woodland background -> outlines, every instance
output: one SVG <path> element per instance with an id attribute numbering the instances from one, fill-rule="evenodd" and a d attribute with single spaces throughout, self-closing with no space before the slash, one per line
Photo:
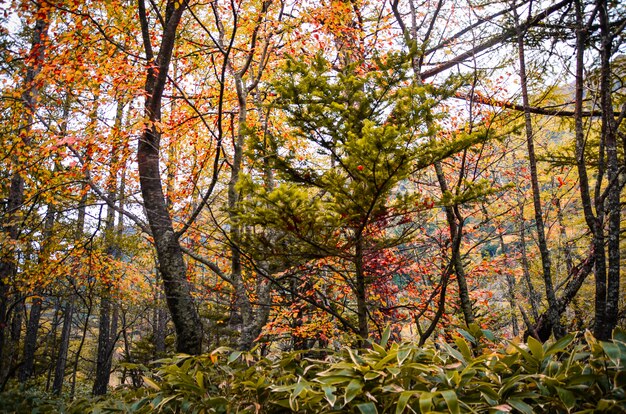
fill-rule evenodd
<path id="1" fill-rule="evenodd" d="M 598 340 L 609 340 L 614 329 L 625 325 L 623 195 L 626 167 L 625 39 L 626 9 L 619 1 L 558 1 L 392 0 L 136 1 L 17 0 L 2 3 L 0 23 L 0 244 L 0 388 L 23 384 L 69 397 L 105 394 L 110 385 L 141 386 L 144 363 L 178 352 L 196 355 L 224 346 L 267 355 L 318 348 L 371 347 L 371 341 L 409 341 L 417 346 L 485 335 L 509 340 L 531 336 L 540 342 L 587 330 Z"/>

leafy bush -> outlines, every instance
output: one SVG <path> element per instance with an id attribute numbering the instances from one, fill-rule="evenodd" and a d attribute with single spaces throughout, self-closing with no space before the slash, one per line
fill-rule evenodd
<path id="1" fill-rule="evenodd" d="M 0 394 L 0 413 L 13 413 L 17 414 L 26 413 L 49 413 L 54 414 L 63 412 L 65 404 L 63 400 L 52 395 L 38 390 L 37 388 L 23 387 L 18 385 L 9 388 Z"/>
<path id="2" fill-rule="evenodd" d="M 613 342 L 599 342 L 588 333 L 579 339 L 571 334 L 551 343 L 542 344 L 530 337 L 526 343 L 513 343 L 495 350 L 486 345 L 485 332 L 475 328 L 471 334 L 464 331 L 450 344 L 422 347 L 409 343 L 388 345 L 386 337 L 364 350 L 345 349 L 341 352 L 315 351 L 286 353 L 275 359 L 263 357 L 255 352 L 247 353 L 221 348 L 205 355 L 194 357 L 183 355 L 157 361 L 158 366 L 142 388 L 115 392 L 107 399 L 77 401 L 65 410 L 69 413 L 125 412 L 130 413 L 311 413 L 332 412 L 355 413 L 504 413 L 626 413 L 626 332 L 616 330 Z"/>

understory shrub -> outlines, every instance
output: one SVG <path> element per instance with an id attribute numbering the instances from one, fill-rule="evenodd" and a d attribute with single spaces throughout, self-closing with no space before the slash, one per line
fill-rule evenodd
<path id="1" fill-rule="evenodd" d="M 134 390 L 121 390 L 113 393 L 106 399 L 76 401 L 64 411 L 70 413 L 124 412 L 129 413 L 322 413 L 524 413 L 626 413 L 626 331 L 615 330 L 612 342 L 599 342 L 588 333 L 577 337 L 572 334 L 550 343 L 542 344 L 530 337 L 526 343 L 509 342 L 505 347 L 486 343 L 485 331 L 474 329 L 471 334 L 464 331 L 453 342 L 420 347 L 410 343 L 387 343 L 387 337 L 363 350 L 345 349 L 339 352 L 323 350 L 285 353 L 276 358 L 263 357 L 257 352 L 243 352 L 220 348 L 208 354 L 195 357 L 181 355 L 157 361 L 152 375 L 144 378 L 144 387 Z"/>

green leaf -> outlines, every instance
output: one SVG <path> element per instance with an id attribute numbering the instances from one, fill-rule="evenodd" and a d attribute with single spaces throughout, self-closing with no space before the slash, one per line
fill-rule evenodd
<path id="1" fill-rule="evenodd" d="M 496 341 L 496 337 L 492 331 L 488 329 L 482 329 L 482 332 L 485 337 L 486 338 L 491 341 L 494 342 Z"/>
<path id="2" fill-rule="evenodd" d="M 317 378 L 316 381 L 326 385 L 335 385 L 347 382 L 349 382 L 354 377 L 342 376 L 327 376 L 329 377 L 325 377 Z"/>
<path id="3" fill-rule="evenodd" d="M 618 343 L 601 341 L 600 344 L 604 352 L 615 366 L 620 368 L 624 368 L 624 362 L 622 354 L 620 347 Z"/>
<path id="4" fill-rule="evenodd" d="M 379 371 L 369 371 L 363 376 L 364 380 L 369 381 L 377 378 L 381 376 L 383 374 Z"/>
<path id="5" fill-rule="evenodd" d="M 371 342 L 372 348 L 375 351 L 381 356 L 385 356 L 387 353 L 384 347 L 380 345 L 375 343 L 376 342 Z"/>
<path id="6" fill-rule="evenodd" d="M 358 366 L 363 365 L 364 362 L 357 352 L 349 348 L 347 349 L 348 353 L 353 363 Z"/>
<path id="7" fill-rule="evenodd" d="M 368 403 L 357 404 L 357 406 L 356 406 L 362 414 L 378 414 L 377 408 L 376 407 L 372 402 L 368 402 Z"/>
<path id="8" fill-rule="evenodd" d="M 411 349 L 407 347 L 402 347 L 398 350 L 397 354 L 397 358 L 398 364 L 400 367 L 402 364 L 410 354 L 411 353 Z"/>
<path id="9" fill-rule="evenodd" d="M 621 370 L 617 371 L 615 376 L 614 379 L 615 386 L 621 388 L 626 388 L 626 370 Z"/>
<path id="10" fill-rule="evenodd" d="M 148 385 L 149 387 L 154 389 L 158 391 L 162 390 L 161 389 L 159 385 L 149 378 L 145 376 L 143 376 L 144 383 Z"/>
<path id="11" fill-rule="evenodd" d="M 172 395 L 160 401 L 160 402 L 155 408 L 157 411 L 163 408 L 167 405 L 167 403 L 179 397 L 178 395 Z"/>
<path id="12" fill-rule="evenodd" d="M 328 402 L 331 407 L 331 408 L 335 405 L 337 398 L 336 394 L 335 396 L 333 391 L 336 391 L 336 387 L 326 385 L 321 388 L 324 392 L 324 397 Z"/>
<path id="13" fill-rule="evenodd" d="M 234 351 L 236 352 L 232 352 L 229 356 L 227 362 L 229 364 L 233 362 L 237 359 L 239 358 L 239 356 L 243 353 L 240 351 Z"/>
<path id="14" fill-rule="evenodd" d="M 540 361 L 544 358 L 544 354 L 543 347 L 542 343 L 537 340 L 533 337 L 529 335 L 527 342 L 527 344 L 532 354 L 536 359 Z"/>
<path id="15" fill-rule="evenodd" d="M 394 383 L 386 385 L 385 385 L 381 388 L 382 392 L 387 393 L 400 393 L 406 390 L 399 385 Z"/>
<path id="16" fill-rule="evenodd" d="M 467 362 L 466 361 L 462 354 L 457 350 L 452 347 L 448 344 L 446 343 L 442 343 L 441 346 L 452 356 L 456 359 L 465 364 Z"/>
<path id="17" fill-rule="evenodd" d="M 548 356 L 552 355 L 556 353 L 564 351 L 567 347 L 574 339 L 575 335 L 571 334 L 567 334 L 559 339 L 554 343 L 549 346 L 545 352 L 545 355 Z"/>
<path id="18" fill-rule="evenodd" d="M 455 414 L 461 413 L 460 412 L 460 410 L 458 398 L 456 392 L 452 390 L 445 390 L 440 392 L 445 401 L 448 407 L 450 413 Z"/>
<path id="19" fill-rule="evenodd" d="M 419 403 L 420 411 L 424 413 L 430 412 L 432 408 L 432 403 L 433 393 L 427 392 L 425 392 L 420 394 L 419 399 Z"/>
<path id="20" fill-rule="evenodd" d="M 199 386 L 202 391 L 204 391 L 204 377 L 202 371 L 198 371 L 195 376 L 197 385 Z"/>
<path id="21" fill-rule="evenodd" d="M 295 386 L 293 393 L 291 398 L 295 399 L 296 398 L 301 394 L 308 388 L 306 382 L 298 382 Z"/>
<path id="22" fill-rule="evenodd" d="M 411 397 L 415 395 L 419 395 L 419 391 L 404 391 L 400 393 L 396 407 L 395 414 L 399 414 L 403 413 Z"/>
<path id="23" fill-rule="evenodd" d="M 615 407 L 615 401 L 611 400 L 603 399 L 598 402 L 596 413 L 597 412 L 610 412 L 611 409 Z"/>
<path id="24" fill-rule="evenodd" d="M 560 399 L 569 411 L 570 410 L 575 406 L 576 402 L 576 398 L 574 394 L 570 391 L 566 389 L 559 387 L 555 387 Z"/>
<path id="25" fill-rule="evenodd" d="M 469 341 L 473 343 L 476 343 L 476 338 L 464 329 L 458 329 L 458 332 Z"/>
<path id="26" fill-rule="evenodd" d="M 463 338 L 459 337 L 456 337 L 454 341 L 458 348 L 461 353 L 466 360 L 471 360 L 473 356 L 471 351 L 469 347 Z"/>
<path id="27" fill-rule="evenodd" d="M 626 330 L 623 329 L 619 327 L 617 327 L 613 332 L 613 333 L 612 337 L 614 341 L 618 341 L 624 343 L 626 343 Z"/>
<path id="28" fill-rule="evenodd" d="M 492 384 L 483 384 L 478 387 L 479 392 L 480 391 L 481 395 L 489 405 L 496 405 L 500 397 L 497 392 L 492 389 L 490 385 Z"/>
<path id="29" fill-rule="evenodd" d="M 507 400 L 507 403 L 514 408 L 524 414 L 533 414 L 534 412 L 533 408 L 528 404 L 519 399 L 512 398 Z"/>
<path id="30" fill-rule="evenodd" d="M 387 346 L 390 336 L 390 331 L 391 333 L 390 326 L 387 326 L 382 335 L 380 343 L 380 346 L 384 348 L 385 347 Z"/>
<path id="31" fill-rule="evenodd" d="M 358 379 L 353 379 L 348 385 L 346 388 L 344 399 L 346 404 L 353 400 L 358 394 L 360 394 L 363 387 L 363 383 Z"/>
<path id="32" fill-rule="evenodd" d="M 531 363 L 536 364 L 536 359 L 528 352 L 527 351 L 516 344 L 510 341 L 510 345 L 514 347 L 522 356 L 527 362 Z"/>

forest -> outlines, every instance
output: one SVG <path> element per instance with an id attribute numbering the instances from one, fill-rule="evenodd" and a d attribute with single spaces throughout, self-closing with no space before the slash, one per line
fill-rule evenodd
<path id="1" fill-rule="evenodd" d="M 5 0 L 0 7 L 0 413 L 288 413 L 626 413 L 626 195 L 626 4 L 615 0 Z"/>

